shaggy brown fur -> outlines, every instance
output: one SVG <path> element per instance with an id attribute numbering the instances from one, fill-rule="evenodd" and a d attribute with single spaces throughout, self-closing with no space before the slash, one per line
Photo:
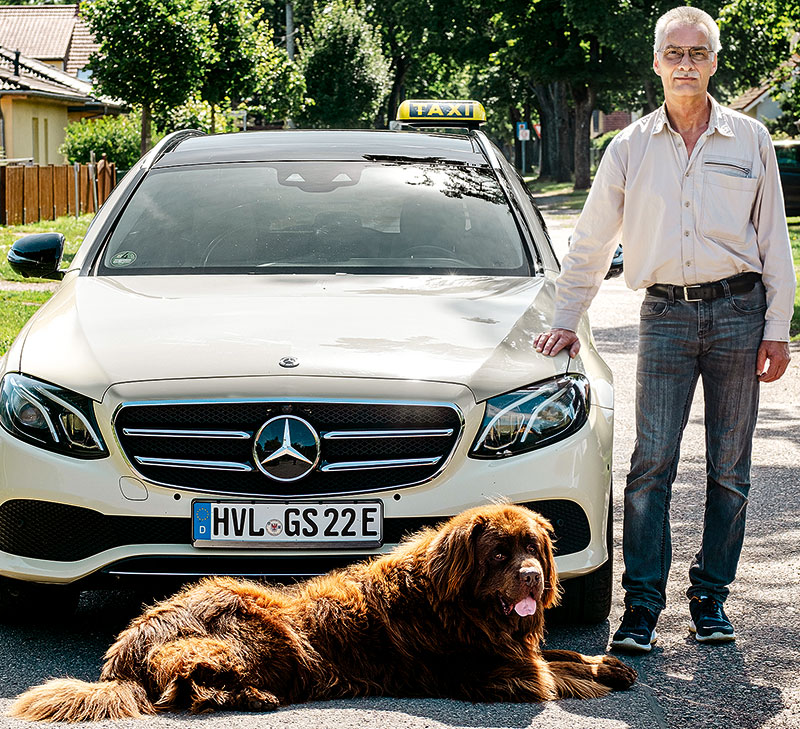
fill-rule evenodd
<path id="1" fill-rule="evenodd" d="M 558 587 L 548 524 L 540 515 L 518 506 L 498 505 L 472 509 L 453 518 L 437 530 L 423 530 L 388 554 L 282 590 L 229 578 L 208 578 L 150 609 L 123 631 L 108 651 L 98 684 L 69 679 L 53 680 L 22 694 L 12 707 L 10 715 L 30 720 L 65 721 L 112 719 L 187 709 L 198 712 L 226 709 L 262 711 L 297 702 L 369 695 L 448 697 L 472 701 L 539 701 L 570 697 L 599 697 L 614 689 L 629 689 L 637 673 L 612 656 L 587 657 L 570 651 L 540 651 L 544 625 L 543 610 L 558 602 Z"/>

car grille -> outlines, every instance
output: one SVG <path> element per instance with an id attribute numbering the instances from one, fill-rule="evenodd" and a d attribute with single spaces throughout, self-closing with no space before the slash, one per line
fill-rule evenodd
<path id="1" fill-rule="evenodd" d="M 291 497 L 352 494 L 404 487 L 429 480 L 444 468 L 461 435 L 464 420 L 455 405 L 354 402 L 261 401 L 257 402 L 221 402 L 134 404 L 121 406 L 113 423 L 118 440 L 132 467 L 147 480 L 164 485 L 225 495 Z M 257 468 L 253 451 L 255 436 L 267 421 L 282 414 L 302 418 L 315 429 L 320 438 L 321 459 L 315 469 L 301 479 L 289 482 L 275 481 Z"/>
<path id="2" fill-rule="evenodd" d="M 0 551 L 28 558 L 65 562 L 83 559 L 115 547 L 131 545 L 170 544 L 191 544 L 191 519 L 180 517 L 150 517 L 105 515 L 92 509 L 37 500 L 16 499 L 0 504 Z M 576 502 L 564 500 L 544 500 L 522 504 L 549 518 L 555 532 L 555 552 L 559 555 L 574 553 L 587 547 L 590 540 L 590 527 L 585 512 Z M 388 518 L 384 519 L 384 542 L 389 545 L 399 542 L 402 537 L 424 527 L 437 525 L 446 520 L 447 516 L 422 516 L 418 517 Z M 266 563 L 259 574 L 267 575 L 274 574 Z M 180 559 L 200 560 L 209 558 L 204 555 Z"/>

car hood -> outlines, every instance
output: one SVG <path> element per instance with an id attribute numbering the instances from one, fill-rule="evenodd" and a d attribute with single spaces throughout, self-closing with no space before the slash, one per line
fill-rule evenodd
<path id="1" fill-rule="evenodd" d="M 379 378 L 449 382 L 469 386 L 478 401 L 565 371 L 569 362 L 565 353 L 553 358 L 536 354 L 531 343 L 535 335 L 547 327 L 552 316 L 552 283 L 544 278 L 339 276 L 183 276 L 69 277 L 31 323 L 21 353 L 20 370 L 100 400 L 108 386 L 122 382 L 173 379 L 295 375 L 325 377 Z M 279 363 L 288 356 L 297 359 L 297 365 L 289 370 Z"/>

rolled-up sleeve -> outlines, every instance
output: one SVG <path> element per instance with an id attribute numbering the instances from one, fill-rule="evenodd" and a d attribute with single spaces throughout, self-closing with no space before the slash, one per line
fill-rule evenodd
<path id="1" fill-rule="evenodd" d="M 778 167 L 775 152 L 769 135 L 765 131 L 759 135 L 759 150 L 764 169 L 762 183 L 758 191 L 753 210 L 753 224 L 756 231 L 759 254 L 762 264 L 762 278 L 766 292 L 767 307 L 763 340 L 788 341 L 795 294 L 796 280 Z"/>
<path id="2" fill-rule="evenodd" d="M 604 279 L 620 237 L 625 199 L 625 170 L 615 138 L 608 146 L 599 166 L 582 212 L 573 231 L 570 247 L 562 262 L 562 270 L 556 282 L 555 312 L 552 327 L 575 331 L 581 316 L 586 311 Z"/>

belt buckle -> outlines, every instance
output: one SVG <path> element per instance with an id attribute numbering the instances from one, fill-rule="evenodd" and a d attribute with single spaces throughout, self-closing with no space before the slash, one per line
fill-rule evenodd
<path id="1" fill-rule="evenodd" d="M 702 295 L 695 298 L 690 297 L 689 289 L 696 288 L 700 289 L 702 287 L 699 285 L 694 285 L 690 286 L 682 286 L 684 298 L 687 302 L 694 301 L 698 301 L 702 300 Z"/>

